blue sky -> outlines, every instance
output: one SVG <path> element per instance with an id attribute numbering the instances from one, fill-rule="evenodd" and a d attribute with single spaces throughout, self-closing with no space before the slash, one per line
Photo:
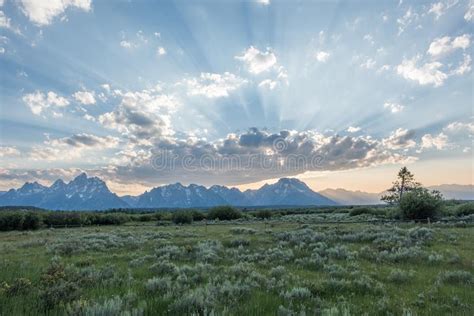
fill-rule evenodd
<path id="1" fill-rule="evenodd" d="M 1 104 L 0 133 L 0 190 L 35 180 L 48 184 L 58 177 L 69 179 L 82 171 L 102 177 L 117 193 L 137 193 L 156 185 L 173 182 L 238 185 L 243 187 L 284 176 L 295 176 L 305 179 L 313 188 L 338 187 L 376 191 L 388 186 L 400 165 L 409 164 L 424 184 L 472 183 L 473 84 L 471 67 L 474 13 L 474 2 L 465 1 L 144 1 L 61 0 L 57 1 L 1 0 L 0 29 Z M 307 159 L 318 155 L 324 161 L 316 166 L 303 166 L 297 170 L 266 168 L 260 162 L 242 170 L 185 168 L 182 164 L 157 168 L 150 162 L 163 153 L 182 159 L 189 156 L 195 157 L 194 165 L 204 157 L 220 160 L 228 154 L 244 160 L 252 154 L 264 159 L 297 155 Z M 276 140 L 284 142 L 284 150 L 275 149 Z"/>

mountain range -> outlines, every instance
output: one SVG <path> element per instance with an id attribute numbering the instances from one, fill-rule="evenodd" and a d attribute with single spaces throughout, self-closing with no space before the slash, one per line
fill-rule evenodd
<path id="1" fill-rule="evenodd" d="M 96 177 L 88 177 L 84 172 L 73 180 L 67 183 L 60 179 L 56 180 L 52 185 L 48 187 L 35 182 L 31 183 L 27 182 L 20 189 L 12 189 L 0 195 L 0 206 L 10 206 L 14 205 L 21 206 L 33 206 L 47 209 L 64 210 L 102 210 L 112 208 L 130 207 L 128 204 L 115 194 L 110 191 L 104 181 Z"/>
<path id="2" fill-rule="evenodd" d="M 359 191 L 351 191 L 339 188 L 340 189 L 326 189 L 319 192 L 320 194 L 329 198 L 339 204 L 344 205 L 366 205 L 381 204 L 380 199 L 384 192 L 376 193 L 371 193 Z M 474 200 L 474 185 L 442 184 L 444 185 L 428 186 L 427 189 L 440 191 L 445 199 L 466 200 Z"/>
<path id="3" fill-rule="evenodd" d="M 157 187 L 138 196 L 118 196 L 109 190 L 105 182 L 96 177 L 88 177 L 84 172 L 68 183 L 58 179 L 49 188 L 36 182 L 31 183 L 27 182 L 20 189 L 11 189 L 5 192 L 0 192 L 0 206 L 33 206 L 47 209 L 62 210 L 102 210 L 114 208 L 178 208 L 209 207 L 225 204 L 244 207 L 257 206 L 321 206 L 344 205 L 361 205 L 380 204 L 380 197 L 383 193 L 370 193 L 359 191 L 350 191 L 342 189 L 328 189 L 318 192 L 313 191 L 302 181 L 292 178 L 283 178 L 272 184 L 266 184 L 259 189 L 242 191 L 236 188 L 229 188 L 225 186 L 215 185 L 208 188 L 195 184 L 185 186 L 179 183 L 171 184 Z M 474 199 L 474 185 L 440 185 L 429 189 L 436 189 L 442 192 L 446 198 L 470 200 Z"/>
<path id="4" fill-rule="evenodd" d="M 293 206 L 304 205 L 337 205 L 337 203 L 318 193 L 313 191 L 303 182 L 296 179 L 282 178 L 276 183 L 271 185 L 267 184 L 256 190 L 247 190 L 243 192 L 235 188 L 230 188 L 223 186 L 215 185 L 208 188 L 200 185 L 192 184 L 185 186 L 179 183 L 157 187 L 137 197 L 126 196 L 125 199 L 131 207 L 144 208 L 164 208 L 173 207 L 178 208 L 201 207 L 209 207 L 227 204 L 237 206 L 262 206 L 289 205 Z"/>

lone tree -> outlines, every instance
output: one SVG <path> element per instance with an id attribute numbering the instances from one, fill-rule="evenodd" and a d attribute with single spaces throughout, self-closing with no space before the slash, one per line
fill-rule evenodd
<path id="1" fill-rule="evenodd" d="M 422 185 L 414 180 L 414 176 L 406 167 L 402 167 L 398 173 L 396 182 L 394 180 L 392 187 L 388 189 L 386 194 L 381 197 L 381 200 L 390 204 L 399 204 L 405 192 L 406 193 L 412 191 L 418 188 Z"/>

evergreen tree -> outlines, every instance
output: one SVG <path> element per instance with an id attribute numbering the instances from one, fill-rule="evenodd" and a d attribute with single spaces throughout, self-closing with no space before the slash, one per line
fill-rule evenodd
<path id="1" fill-rule="evenodd" d="M 388 189 L 386 194 L 381 197 L 381 200 L 390 204 L 399 204 L 402 198 L 404 193 L 412 191 L 417 188 L 418 188 L 422 185 L 414 180 L 414 176 L 406 167 L 402 167 L 398 173 L 396 182 L 394 180 L 392 187 Z"/>

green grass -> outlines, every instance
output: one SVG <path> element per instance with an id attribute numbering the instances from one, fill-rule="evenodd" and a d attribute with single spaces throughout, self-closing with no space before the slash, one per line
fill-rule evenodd
<path id="1" fill-rule="evenodd" d="M 420 225 L 432 234 L 431 238 L 409 237 L 409 232 L 416 225 L 380 226 L 368 224 L 347 224 L 305 225 L 275 221 L 270 224 L 256 222 L 177 226 L 110 226 L 0 233 L 0 315 L 63 315 L 73 311 L 80 314 L 116 315 L 120 311 L 128 311 L 146 315 L 168 315 L 191 314 L 270 315 L 298 313 L 336 315 L 340 313 L 380 315 L 409 313 L 420 315 L 472 315 L 474 298 L 474 229 L 470 227 L 463 228 Z M 63 281 L 78 285 L 78 290 L 73 299 L 56 300 L 54 306 L 45 306 L 44 293 Z M 158 258 L 155 251 L 168 245 L 177 247 L 178 258 L 169 259 L 178 269 L 176 274 L 159 275 L 150 268 L 153 264 L 168 261 L 165 257 Z M 165 293 L 150 292 L 145 286 L 146 281 L 154 277 L 171 277 L 171 288 Z M 54 255 L 65 269 L 64 275 L 45 282 L 45 275 Z M 464 271 L 471 278 L 466 281 L 441 281 L 440 274 L 447 271 Z M 413 258 L 394 261 L 388 256 L 397 249 L 413 250 L 418 247 L 420 253 Z M 414 273 L 406 282 L 389 282 L 388 275 L 396 268 Z M 379 239 L 346 241 L 342 237 L 358 233 L 380 234 Z M 197 272 L 187 273 L 183 266 L 195 267 L 209 262 L 201 279 L 191 280 Z M 206 245 L 201 254 L 197 245 L 205 240 L 218 240 L 223 245 L 213 250 Z M 11 287 L 20 278 L 27 279 L 32 284 L 25 289 L 12 293 Z M 299 299 L 297 292 L 290 294 L 292 288 L 310 289 L 311 296 Z M 272 279 L 270 270 L 277 266 L 284 266 L 284 276 Z M 307 264 L 314 253 L 319 253 L 324 263 L 320 266 Z M 256 229 L 256 233 L 232 233 L 231 229 L 236 226 Z M 342 259 L 325 251 L 336 246 L 347 246 L 340 255 Z M 236 239 L 249 240 L 248 246 L 233 248 L 230 242 Z M 105 308 L 103 302 L 120 296 L 120 303 Z M 286 241 L 278 233 L 302 234 L 297 238 Z M 58 245 L 73 245 L 71 252 L 58 253 Z M 213 260 L 204 260 L 206 251 L 214 252 Z M 429 254 L 441 256 L 435 263 L 428 260 Z M 88 243 L 96 245 L 95 249 L 87 249 Z M 94 271 L 93 276 L 86 276 L 86 271 Z M 310 241 L 315 235 L 322 239 Z M 363 256 L 364 251 L 369 251 L 370 256 Z M 274 255 L 267 251 L 274 248 Z M 331 276 L 329 271 L 338 271 Z M 241 261 L 249 264 L 237 265 Z M 285 257 L 291 251 L 293 256 Z"/>

